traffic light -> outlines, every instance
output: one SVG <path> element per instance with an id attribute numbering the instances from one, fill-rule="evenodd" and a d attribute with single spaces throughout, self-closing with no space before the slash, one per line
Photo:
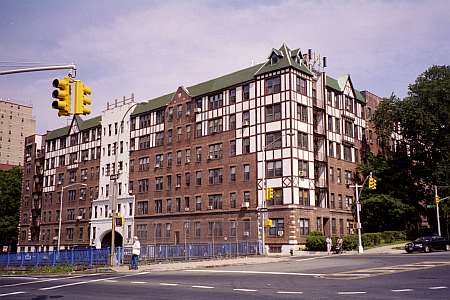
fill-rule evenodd
<path id="1" fill-rule="evenodd" d="M 70 86 L 71 80 L 69 77 L 65 77 L 62 79 L 54 79 L 52 84 L 56 89 L 52 93 L 52 97 L 56 99 L 52 103 L 52 108 L 59 109 L 58 116 L 69 116 L 71 113 L 71 88 Z"/>
<path id="2" fill-rule="evenodd" d="M 272 200 L 273 198 L 273 188 L 271 187 L 267 187 L 266 190 L 266 200 Z"/>
<path id="3" fill-rule="evenodd" d="M 374 190 L 376 189 L 376 179 L 371 176 L 369 177 L 369 181 L 368 185 L 369 189 Z"/>
<path id="4" fill-rule="evenodd" d="M 74 110 L 74 114 L 78 115 L 80 115 L 78 114 L 87 115 L 91 113 L 91 109 L 86 106 L 92 104 L 92 100 L 87 96 L 91 94 L 91 88 L 86 85 L 81 81 L 79 80 L 75 80 L 75 98 L 74 100 L 75 104 Z"/>
<path id="5" fill-rule="evenodd" d="M 265 222 L 265 227 L 272 227 L 273 223 L 271 219 L 266 219 Z"/>
<path id="6" fill-rule="evenodd" d="M 441 200 L 439 196 L 437 194 L 435 197 L 435 203 L 438 204 Z"/>
<path id="7" fill-rule="evenodd" d="M 120 227 L 124 226 L 125 220 L 124 221 L 124 216 L 120 214 L 118 214 L 115 219 L 116 223 L 116 227 Z"/>

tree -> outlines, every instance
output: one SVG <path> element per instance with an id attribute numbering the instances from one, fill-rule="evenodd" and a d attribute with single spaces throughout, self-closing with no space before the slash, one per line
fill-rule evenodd
<path id="1" fill-rule="evenodd" d="M 366 174 L 371 171 L 378 177 L 380 190 L 375 193 L 383 193 L 399 200 L 404 204 L 414 208 L 419 212 L 425 213 L 424 204 L 433 202 L 434 196 L 433 185 L 450 186 L 450 180 L 450 79 L 450 66 L 433 66 L 417 77 L 416 82 L 408 86 L 408 96 L 402 100 L 394 96 L 381 102 L 372 120 L 374 123 L 383 148 L 387 150 L 392 132 L 398 133 L 401 137 L 400 144 L 396 151 L 385 158 L 368 157 L 360 168 L 362 173 Z M 445 219 L 444 226 L 448 227 L 448 219 Z M 449 215 L 444 212 L 443 217 Z"/>
<path id="2" fill-rule="evenodd" d="M 19 213 L 21 194 L 22 171 L 18 166 L 8 171 L 0 171 L 0 245 L 6 245 L 15 247 L 17 243 L 17 231 L 19 220 Z"/>

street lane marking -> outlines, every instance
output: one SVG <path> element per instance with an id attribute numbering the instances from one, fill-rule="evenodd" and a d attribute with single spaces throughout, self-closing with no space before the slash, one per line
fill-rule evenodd
<path id="1" fill-rule="evenodd" d="M 38 283 L 48 282 L 61 280 L 78 278 L 90 276 L 100 275 L 99 273 L 95 273 L 93 274 L 89 274 L 76 276 L 64 277 L 53 278 L 41 280 L 38 280 L 30 282 L 25 282 L 13 284 L 9 284 L 0 286 L 0 288 L 5 287 L 11 287 L 25 285 L 31 284 Z"/>
<path id="2" fill-rule="evenodd" d="M 177 286 L 180 284 L 172 283 L 159 283 L 160 285 L 165 286 Z"/>
<path id="3" fill-rule="evenodd" d="M 322 256 L 318 257 L 306 258 L 300 259 L 296 259 L 297 262 L 301 262 L 306 261 L 319 259 L 328 258 L 328 256 Z"/>
<path id="4" fill-rule="evenodd" d="M 346 295 L 361 294 L 365 294 L 368 292 L 362 291 L 357 291 L 353 292 L 338 292 L 339 295 Z"/>
<path id="5" fill-rule="evenodd" d="M 106 282 L 108 282 L 115 283 L 119 281 L 115 280 L 107 279 L 107 280 L 104 281 Z"/>
<path id="6" fill-rule="evenodd" d="M 147 282 L 141 281 L 133 281 L 130 283 L 135 284 L 144 284 Z"/>
<path id="7" fill-rule="evenodd" d="M 214 287 L 208 286 L 194 285 L 193 284 L 192 288 L 209 289 L 214 289 Z"/>
<path id="8" fill-rule="evenodd" d="M 0 276 L 0 278 L 11 279 L 24 279 L 33 280 L 44 279 L 41 277 L 42 278 L 37 277 L 33 277 L 21 276 Z M 48 278 L 43 278 L 46 279 Z"/>
<path id="9" fill-rule="evenodd" d="M 26 292 L 20 291 L 16 292 L 13 292 L 4 294 L 0 294 L 0 297 L 8 296 L 13 295 L 23 294 Z"/>
<path id="10" fill-rule="evenodd" d="M 395 292 L 410 292 L 414 290 L 412 289 L 393 289 L 390 291 Z"/>
<path id="11" fill-rule="evenodd" d="M 303 292 L 289 291 L 277 291 L 277 294 L 303 294 Z"/>
<path id="12" fill-rule="evenodd" d="M 255 292 L 258 290 L 252 289 L 248 289 L 236 288 L 232 290 L 236 291 L 251 292 Z"/>
<path id="13" fill-rule="evenodd" d="M 430 290 L 436 290 L 443 289 L 447 289 L 447 287 L 445 286 L 438 286 L 434 287 L 429 287 Z"/>
<path id="14" fill-rule="evenodd" d="M 296 273 L 282 272 L 262 271 L 255 271 L 235 270 L 206 270 L 201 269 L 197 270 L 185 270 L 185 272 L 195 272 L 216 273 L 231 273 L 252 274 L 273 275 L 283 275 L 302 276 L 321 276 L 326 275 L 328 274 L 314 273 Z"/>

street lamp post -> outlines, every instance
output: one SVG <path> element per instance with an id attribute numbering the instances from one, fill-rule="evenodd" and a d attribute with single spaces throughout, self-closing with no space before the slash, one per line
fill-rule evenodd
<path id="1" fill-rule="evenodd" d="M 359 199 L 360 197 L 360 193 L 359 189 L 364 187 L 364 186 L 368 179 L 372 176 L 372 171 L 369 176 L 366 177 L 362 185 L 359 185 L 357 182 L 355 185 L 351 185 L 348 187 L 354 187 L 355 189 L 356 204 L 357 216 L 357 223 L 358 243 L 358 254 L 362 254 L 364 250 L 363 249 L 361 231 L 361 225 L 360 216 L 361 204 Z"/>
<path id="2" fill-rule="evenodd" d="M 117 191 L 117 180 L 119 176 L 118 167 L 118 149 L 120 141 L 120 133 L 124 130 L 125 125 L 122 127 L 124 120 L 127 115 L 133 108 L 137 106 L 138 103 L 134 103 L 134 104 L 130 106 L 124 114 L 119 124 L 120 128 L 117 134 L 117 141 L 114 148 L 115 159 L 114 166 L 114 174 L 110 176 L 114 181 L 113 185 L 112 210 L 112 219 L 111 242 L 111 253 L 110 262 L 111 266 L 114 266 L 115 248 L 115 228 L 116 226 L 115 221 L 116 213 Z"/>
<path id="3" fill-rule="evenodd" d="M 60 249 L 61 235 L 62 217 L 63 199 L 64 189 L 67 188 L 74 186 L 79 185 L 86 187 L 87 187 L 87 184 L 81 183 L 74 183 L 62 187 L 61 191 L 60 202 L 60 212 L 59 216 L 58 235 L 57 250 L 59 253 Z"/>

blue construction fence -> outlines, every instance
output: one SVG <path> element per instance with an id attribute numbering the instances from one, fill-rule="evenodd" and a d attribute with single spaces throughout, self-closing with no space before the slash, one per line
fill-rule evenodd
<path id="1" fill-rule="evenodd" d="M 52 266 L 59 266 L 64 265 L 89 267 L 100 266 L 104 266 L 109 264 L 110 248 L 100 249 L 86 248 L 88 249 L 78 249 L 54 251 L 42 252 L 30 252 L 8 253 L 0 253 L 0 268 L 12 268 Z"/>
<path id="2" fill-rule="evenodd" d="M 219 257 L 231 257 L 257 255 L 262 254 L 262 246 L 260 242 L 250 242 L 245 241 L 236 243 L 215 243 L 195 244 L 169 245 L 162 244 L 158 245 L 141 245 L 140 261 L 145 262 L 171 260 L 181 260 L 204 259 Z M 90 268 L 110 265 L 110 248 L 97 249 L 92 248 L 78 249 L 42 252 L 0 253 L 0 268 L 27 268 L 49 266 L 60 266 L 64 265 L 86 267 Z M 130 260 L 132 251 L 131 247 L 117 247 L 115 265 L 128 264 Z"/>

